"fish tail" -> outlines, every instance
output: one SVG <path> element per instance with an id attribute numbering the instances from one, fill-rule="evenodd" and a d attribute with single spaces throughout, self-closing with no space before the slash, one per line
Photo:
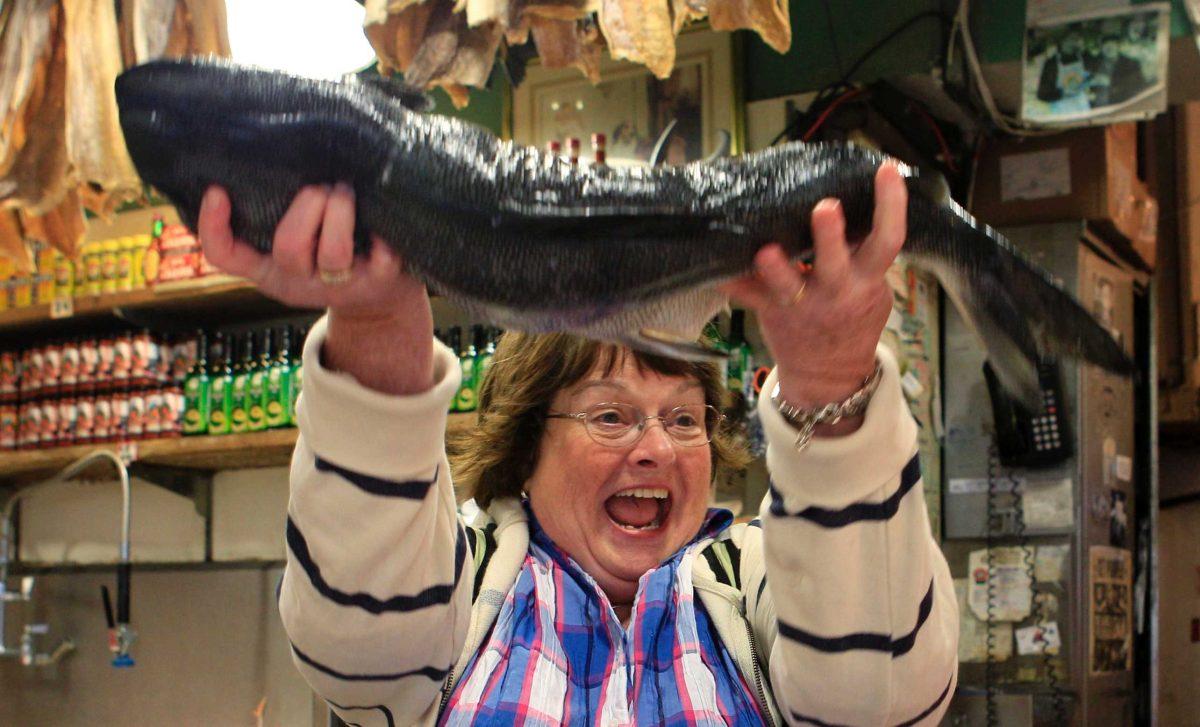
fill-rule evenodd
<path id="1" fill-rule="evenodd" d="M 965 320 L 982 341 L 997 377 L 1005 389 L 1039 410 L 1041 397 L 1035 364 L 1051 358 L 1068 357 L 1082 360 L 1119 375 L 1132 376 L 1136 370 L 1134 362 L 1106 328 L 1053 278 L 997 232 L 975 220 L 953 202 L 943 202 L 954 206 L 953 215 L 940 215 L 943 220 L 950 219 L 951 229 L 934 233 L 940 240 L 910 240 L 918 258 L 924 258 Z"/>

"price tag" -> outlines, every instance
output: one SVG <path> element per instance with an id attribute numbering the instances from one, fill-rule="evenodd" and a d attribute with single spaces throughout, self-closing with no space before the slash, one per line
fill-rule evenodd
<path id="1" fill-rule="evenodd" d="M 50 318 L 57 319 L 72 317 L 74 313 L 73 298 L 68 296 L 62 296 L 53 298 L 50 310 Z"/>
<path id="2" fill-rule="evenodd" d="M 138 459 L 138 443 L 135 441 L 126 441 L 119 444 L 117 456 L 128 466 Z"/>

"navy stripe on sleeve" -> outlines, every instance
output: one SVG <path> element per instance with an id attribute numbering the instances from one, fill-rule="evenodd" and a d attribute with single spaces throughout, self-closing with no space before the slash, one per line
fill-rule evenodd
<path id="1" fill-rule="evenodd" d="M 771 496 L 770 513 L 775 516 L 784 517 L 796 517 L 808 520 L 820 526 L 828 528 L 839 528 L 859 521 L 870 520 L 880 521 L 889 519 L 896 514 L 905 495 L 915 487 L 921 476 L 919 456 L 915 454 L 903 469 L 899 488 L 887 499 L 878 503 L 855 503 L 838 510 L 829 509 L 812 506 L 794 514 L 786 512 L 782 497 L 772 482 L 769 487 Z"/>
<path id="2" fill-rule="evenodd" d="M 895 725 L 895 727 L 911 727 L 930 715 L 943 703 L 950 692 L 950 688 L 953 682 L 953 675 L 940 696 L 927 708 L 915 717 Z M 791 714 L 795 722 L 806 724 L 810 724 L 816 727 L 848 727 L 840 724 L 825 722 L 817 718 L 805 715 L 792 710 Z"/>
<path id="3" fill-rule="evenodd" d="M 451 668 L 441 669 L 429 666 L 419 669 L 395 673 L 373 674 L 352 674 L 340 672 L 328 666 L 316 661 L 296 647 L 294 642 L 291 647 L 296 656 L 304 663 L 325 674 L 341 680 L 350 681 L 392 681 L 404 678 L 416 676 L 424 677 L 437 682 L 444 681 Z"/>
<path id="4" fill-rule="evenodd" d="M 909 633 L 895 640 L 888 634 L 866 632 L 849 634 L 838 637 L 820 637 L 779 620 L 778 624 L 779 634 L 789 639 L 826 653 L 839 653 L 854 650 L 864 650 L 890 652 L 894 658 L 901 656 L 912 649 L 918 633 L 932 611 L 934 585 L 932 579 L 928 590 L 920 604 L 916 625 Z"/>
<path id="5" fill-rule="evenodd" d="M 336 703 L 331 700 L 325 699 L 333 707 L 343 710 L 379 710 L 385 716 L 387 727 L 395 727 L 395 721 L 393 715 L 387 707 L 381 705 L 367 706 L 344 706 Z M 351 727 L 357 723 L 348 723 L 346 724 Z"/>
<path id="6" fill-rule="evenodd" d="M 458 525 L 455 550 L 454 581 L 448 584 L 431 586 L 414 595 L 396 595 L 383 600 L 366 593 L 347 593 L 333 588 L 324 579 L 319 566 L 312 558 L 307 542 L 300 530 L 289 515 L 286 525 L 286 541 L 297 562 L 308 576 L 314 588 L 325 598 L 341 605 L 358 607 L 372 614 L 388 612 L 409 612 L 432 606 L 449 604 L 462 573 L 467 549 L 466 539 L 462 527 Z"/>
<path id="7" fill-rule="evenodd" d="M 315 467 L 318 471 L 334 473 L 366 492 L 373 495 L 418 500 L 423 500 L 431 486 L 437 481 L 441 463 L 436 468 L 431 480 L 416 480 L 398 481 L 379 478 L 350 470 L 315 456 Z"/>

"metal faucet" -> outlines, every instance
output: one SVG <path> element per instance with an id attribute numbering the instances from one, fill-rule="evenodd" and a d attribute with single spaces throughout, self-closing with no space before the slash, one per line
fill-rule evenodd
<path id="1" fill-rule="evenodd" d="M 118 472 L 123 498 L 120 561 L 118 565 L 118 613 L 114 620 L 105 587 L 104 596 L 109 628 L 109 646 L 114 655 L 112 666 L 132 666 L 134 662 L 129 652 L 136 635 L 129 625 L 130 533 L 131 503 L 129 474 L 124 461 L 110 450 L 97 450 L 77 460 L 50 478 L 39 483 L 19 490 L 6 502 L 0 524 L 0 657 L 17 657 L 24 666 L 43 666 L 55 663 L 76 647 L 70 639 L 64 639 L 52 653 L 44 654 L 36 652 L 36 638 L 49 632 L 47 624 L 29 624 L 24 627 L 20 647 L 15 649 L 6 646 L 4 639 L 4 621 L 7 602 L 26 602 L 31 601 L 35 578 L 27 576 L 22 579 L 19 592 L 7 591 L 7 584 L 13 526 L 12 515 L 17 501 L 40 487 L 70 479 L 98 460 L 107 460 L 115 466 Z"/>

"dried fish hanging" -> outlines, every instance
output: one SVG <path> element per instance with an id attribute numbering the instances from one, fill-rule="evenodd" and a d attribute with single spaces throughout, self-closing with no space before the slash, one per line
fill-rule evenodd
<path id="1" fill-rule="evenodd" d="M 204 55 L 230 56 L 224 0 L 62 0 L 9 0 L 0 5 L 0 254 L 24 270 L 32 263 L 28 242 L 48 243 L 68 255 L 74 255 L 87 230 L 84 208 L 103 216 L 111 214 L 122 201 L 141 196 L 143 187 L 131 165 L 117 119 L 112 80 L 127 66 L 165 56 Z"/>
<path id="2" fill-rule="evenodd" d="M 708 17 L 714 30 L 753 29 L 769 46 L 782 53 L 791 46 L 788 0 L 366 0 L 365 33 L 378 55 L 380 73 L 402 72 L 409 83 L 425 88 L 444 87 L 458 106 L 466 105 L 466 86 L 484 86 L 502 38 L 509 47 L 522 45 L 532 38 L 544 65 L 549 68 L 576 67 L 594 83 L 598 82 L 601 53 L 606 45 L 612 57 L 646 65 L 659 79 L 669 76 L 675 64 L 675 37 L 688 22 Z"/>

